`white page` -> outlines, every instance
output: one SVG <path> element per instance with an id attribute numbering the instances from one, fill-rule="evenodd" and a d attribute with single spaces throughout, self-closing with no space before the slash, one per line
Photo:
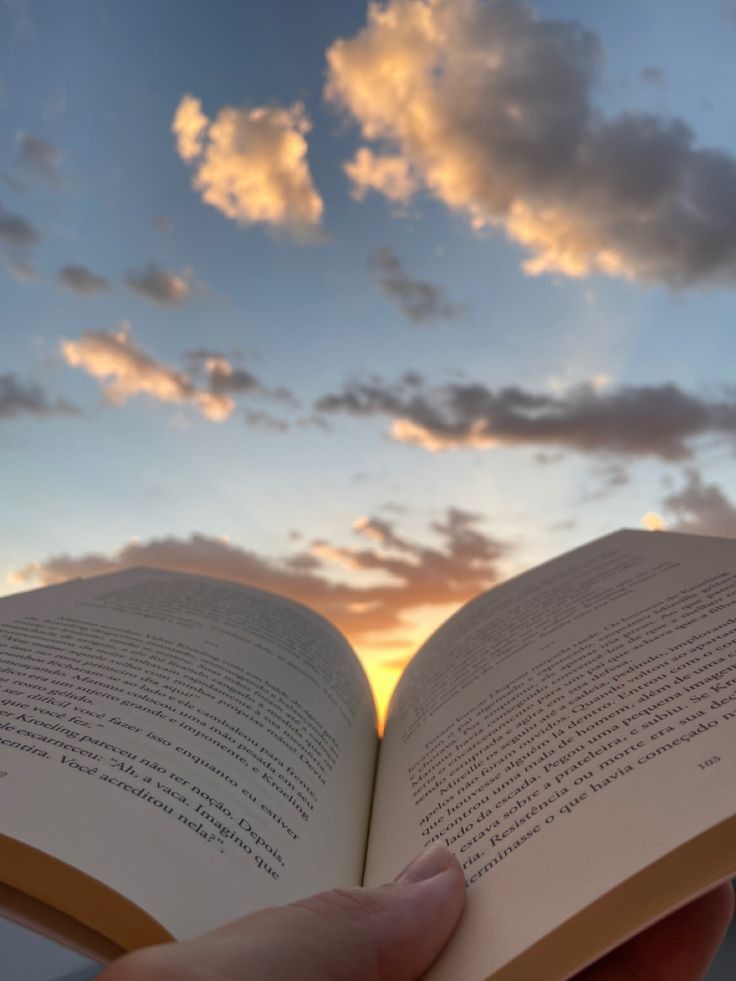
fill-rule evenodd
<path id="1" fill-rule="evenodd" d="M 435 837 L 448 842 L 465 868 L 468 906 L 458 932 L 430 976 L 437 979 L 478 978 L 498 969 L 564 921 L 653 860 L 734 813 L 736 765 L 736 542 L 622 531 L 504 584 L 470 604 L 441 628 L 407 670 L 391 706 L 380 757 L 366 873 L 367 884 L 385 880 Z"/>
<path id="2" fill-rule="evenodd" d="M 111 886 L 146 910 L 178 938 L 188 937 L 259 907 L 291 900 L 329 886 L 360 883 L 377 738 L 372 694 L 361 667 L 342 636 L 314 613 L 272 595 L 214 580 L 141 569 L 12 597 L 0 603 L 0 829 L 9 836 L 41 849 Z"/>

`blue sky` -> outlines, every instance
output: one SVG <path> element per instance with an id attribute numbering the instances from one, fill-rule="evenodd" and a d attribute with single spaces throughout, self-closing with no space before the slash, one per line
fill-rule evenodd
<path id="1" fill-rule="evenodd" d="M 0 587 L 5 592 L 134 563 L 166 565 L 254 582 L 305 600 L 337 620 L 385 687 L 422 636 L 457 604 L 499 579 L 616 527 L 649 524 L 720 534 L 736 534 L 734 479 L 736 222 L 735 7 L 727 2 L 496 3 L 390 0 L 370 13 L 364 3 L 38 2 L 7 1 L 0 6 L 0 337 L 0 499 L 5 519 Z M 360 150 L 368 151 L 363 172 L 349 171 Z M 182 143 L 184 122 L 196 129 L 192 144 Z"/>

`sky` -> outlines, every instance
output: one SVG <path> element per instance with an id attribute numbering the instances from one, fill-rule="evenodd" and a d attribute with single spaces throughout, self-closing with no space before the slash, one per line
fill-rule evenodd
<path id="1" fill-rule="evenodd" d="M 736 115 L 736 4 L 727 0 L 539 0 L 393 0 L 369 5 L 351 0 L 236 2 L 66 0 L 65 4 L 0 0 L 0 494 L 3 522 L 0 593 L 143 564 L 224 577 L 286 594 L 322 612 L 346 634 L 365 664 L 381 706 L 411 653 L 458 606 L 507 577 L 622 526 L 736 535 Z"/>

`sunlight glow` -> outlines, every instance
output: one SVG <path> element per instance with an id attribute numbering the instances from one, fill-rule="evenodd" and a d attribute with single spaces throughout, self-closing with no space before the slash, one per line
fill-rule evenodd
<path id="1" fill-rule="evenodd" d="M 653 531 L 663 530 L 666 526 L 666 523 L 663 517 L 657 513 L 652 511 L 647 511 L 641 518 L 641 524 L 646 530 Z"/>
<path id="2" fill-rule="evenodd" d="M 382 736 L 389 703 L 394 690 L 406 666 L 411 658 L 411 654 L 404 651 L 391 652 L 384 649 L 379 653 L 367 650 L 358 653 L 372 689 L 376 705 L 378 730 Z"/>

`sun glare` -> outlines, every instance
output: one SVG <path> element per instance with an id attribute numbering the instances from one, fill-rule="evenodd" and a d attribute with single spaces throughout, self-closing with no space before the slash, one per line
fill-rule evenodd
<path id="1" fill-rule="evenodd" d="M 376 706 L 379 736 L 383 734 L 388 706 L 393 692 L 406 665 L 410 659 L 410 654 L 399 651 L 394 652 L 383 649 L 379 652 L 372 652 L 368 650 L 360 653 L 360 658 L 372 689 Z"/>

